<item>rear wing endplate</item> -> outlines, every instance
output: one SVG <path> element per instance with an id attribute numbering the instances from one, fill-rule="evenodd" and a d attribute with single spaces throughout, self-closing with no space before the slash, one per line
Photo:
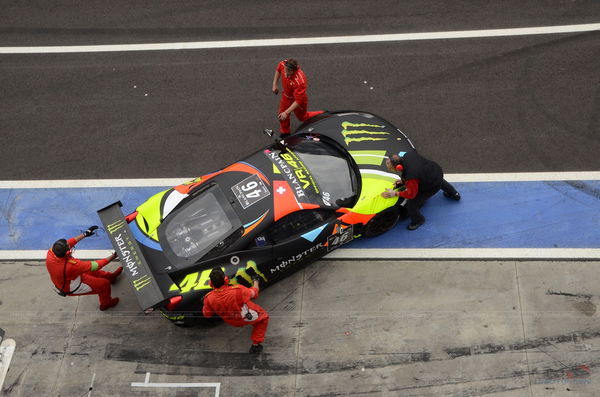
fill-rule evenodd
<path id="1" fill-rule="evenodd" d="M 144 312 L 148 312 L 153 308 L 168 298 L 164 296 L 145 259 L 138 243 L 134 237 L 121 209 L 122 203 L 119 201 L 97 211 L 113 247 L 118 256 L 123 267 L 133 288 L 139 303 Z"/>

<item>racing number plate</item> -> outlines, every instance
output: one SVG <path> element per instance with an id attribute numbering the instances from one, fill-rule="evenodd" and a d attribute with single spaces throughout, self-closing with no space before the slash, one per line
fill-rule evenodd
<path id="1" fill-rule="evenodd" d="M 351 225 L 345 229 L 341 229 L 339 233 L 332 235 L 328 236 L 328 247 L 327 245 L 328 252 L 333 250 L 338 247 L 349 242 L 353 240 L 353 226 Z"/>
<path id="2" fill-rule="evenodd" d="M 230 188 L 231 189 L 244 209 L 245 209 L 262 199 L 270 195 L 269 191 L 258 175 L 254 174 Z"/>

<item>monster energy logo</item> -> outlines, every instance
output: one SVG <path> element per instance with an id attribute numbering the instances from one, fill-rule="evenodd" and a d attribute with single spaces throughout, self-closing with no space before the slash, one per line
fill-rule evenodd
<path id="1" fill-rule="evenodd" d="M 125 220 L 118 220 L 112 223 L 107 226 L 107 229 L 110 234 L 113 234 L 125 226 L 126 223 Z"/>
<path id="2" fill-rule="evenodd" d="M 133 281 L 133 285 L 136 290 L 138 291 L 140 290 L 151 283 L 152 279 L 150 276 L 146 275 L 143 276 Z"/>
<path id="3" fill-rule="evenodd" d="M 344 137 L 344 140 L 347 146 L 348 145 L 353 142 L 372 141 L 381 141 L 388 140 L 390 133 L 383 131 L 373 131 L 364 129 L 358 130 L 349 130 L 348 127 L 357 128 L 363 127 L 380 128 L 385 128 L 385 125 L 381 125 L 361 123 L 357 123 L 343 122 L 341 125 L 343 129 L 341 132 Z M 379 137 L 381 136 L 387 136 L 385 137 Z"/>

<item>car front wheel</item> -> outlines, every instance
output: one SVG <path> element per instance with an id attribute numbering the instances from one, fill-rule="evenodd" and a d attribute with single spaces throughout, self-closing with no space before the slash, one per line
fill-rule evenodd
<path id="1" fill-rule="evenodd" d="M 362 234 L 367 237 L 374 237 L 380 235 L 393 228 L 396 224 L 398 220 L 400 215 L 398 211 L 395 207 L 391 207 L 379 213 L 372 218 L 366 225 Z"/>

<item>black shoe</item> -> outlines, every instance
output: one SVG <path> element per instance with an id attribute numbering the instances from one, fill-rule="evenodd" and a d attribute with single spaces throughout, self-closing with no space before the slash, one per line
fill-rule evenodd
<path id="1" fill-rule="evenodd" d="M 444 192 L 444 196 L 450 198 L 454 199 L 454 200 L 458 201 L 462 198 L 461 197 L 460 193 L 457 192 L 453 194 L 449 194 L 448 192 Z"/>
<path id="2" fill-rule="evenodd" d="M 408 230 L 412 231 L 417 229 L 422 225 L 425 223 L 423 222 L 419 223 L 410 223 L 407 227 Z"/>
<path id="3" fill-rule="evenodd" d="M 263 346 L 260 344 L 252 344 L 250 348 L 249 353 L 254 354 L 258 354 L 262 352 L 263 350 Z"/>

